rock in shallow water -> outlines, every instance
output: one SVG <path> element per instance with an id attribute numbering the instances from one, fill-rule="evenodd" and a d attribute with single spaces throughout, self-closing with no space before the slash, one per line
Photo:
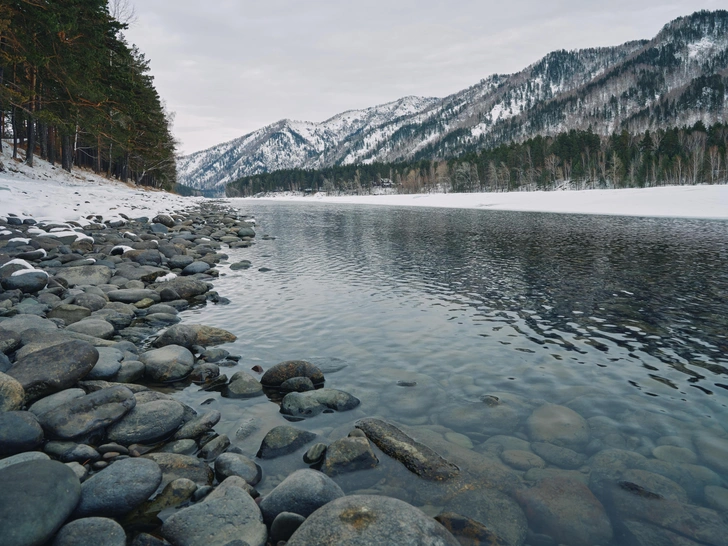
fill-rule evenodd
<path id="1" fill-rule="evenodd" d="M 441 525 L 418 509 L 400 500 L 382 496 L 352 495 L 335 500 L 315 512 L 301 525 L 288 542 L 287 546 L 307 546 L 313 544 L 324 546 L 331 546 L 345 544 L 351 546 L 371 546 L 381 544 L 396 544 L 400 546 L 459 546 L 459 542 Z"/>
<path id="2" fill-rule="evenodd" d="M 68 518 L 78 503 L 81 492 L 79 480 L 71 469 L 62 463 L 55 461 L 34 460 L 13 465 L 0 470 L 0 544 L 18 546 L 31 546 L 45 543 Z"/>
<path id="3" fill-rule="evenodd" d="M 147 500 L 156 490 L 162 479 L 162 471 L 159 465 L 153 461 L 142 458 L 130 458 L 115 462 L 100 472 L 92 476 L 82 484 L 80 501 L 74 512 L 75 517 L 93 516 L 120 516 L 129 512 Z"/>
<path id="4" fill-rule="evenodd" d="M 378 465 L 379 462 L 370 445 L 367 437 L 348 437 L 334 441 L 326 450 L 322 471 L 329 476 L 333 476 L 344 473 L 373 468 Z"/>
<path id="5" fill-rule="evenodd" d="M 359 399 L 346 392 L 334 389 L 327 389 L 322 389 L 304 392 L 292 392 L 287 394 L 283 399 L 281 403 L 281 413 L 295 417 L 312 417 L 321 413 L 326 410 L 337 411 L 347 411 L 356 408 L 360 403 Z"/>
<path id="6" fill-rule="evenodd" d="M 222 396 L 229 398 L 249 398 L 259 396 L 263 394 L 263 388 L 261 384 L 256 378 L 244 371 L 239 371 L 232 376 L 229 383 L 222 389 Z"/>
<path id="7" fill-rule="evenodd" d="M 209 466 L 203 461 L 195 457 L 172 453 L 151 453 L 143 457 L 152 460 L 158 464 L 163 471 L 162 485 L 165 486 L 170 482 L 179 478 L 186 478 L 191 480 L 201 486 L 210 485 L 213 481 L 213 473 Z"/>
<path id="8" fill-rule="evenodd" d="M 184 347 L 176 345 L 171 345 L 158 349 L 148 351 L 139 356 L 139 360 L 145 364 L 145 375 L 155 381 L 163 382 L 179 380 L 187 376 L 192 370 L 194 366 L 194 357 L 188 349 Z"/>
<path id="9" fill-rule="evenodd" d="M 305 361 L 297 360 L 295 361 L 286 361 L 275 365 L 265 372 L 261 379 L 261 383 L 267 387 L 277 388 L 287 380 L 297 377 L 306 377 L 310 379 L 314 385 L 319 385 L 324 383 L 325 379 L 321 370 L 312 364 Z"/>
<path id="10" fill-rule="evenodd" d="M 527 420 L 527 426 L 530 439 L 535 442 L 545 442 L 569 448 L 581 448 L 589 442 L 589 426 L 585 419 L 569 408 L 557 405 L 547 404 L 535 410 Z"/>
<path id="11" fill-rule="evenodd" d="M 245 480 L 249 485 L 254 486 L 259 482 L 262 476 L 261 468 L 253 461 L 244 455 L 236 453 L 222 453 L 215 461 L 215 474 L 217 479 L 221 482 L 231 476 L 237 476 Z"/>
<path id="12" fill-rule="evenodd" d="M 166 439 L 174 433 L 182 422 L 184 415 L 184 407 L 174 400 L 155 400 L 150 402 L 138 404 L 121 419 L 107 430 L 107 439 L 126 445 L 137 443 L 150 444 Z"/>
<path id="13" fill-rule="evenodd" d="M 263 459 L 270 459 L 291 453 L 314 439 L 317 436 L 313 433 L 285 425 L 281 425 L 273 428 L 267 433 L 262 442 L 259 450 L 257 456 Z"/>

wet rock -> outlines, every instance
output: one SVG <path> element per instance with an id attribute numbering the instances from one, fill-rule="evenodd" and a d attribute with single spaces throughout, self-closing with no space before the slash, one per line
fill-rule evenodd
<path id="1" fill-rule="evenodd" d="M 214 380 L 220 376 L 220 369 L 218 365 L 204 362 L 200 363 L 195 365 L 189 377 L 191 381 L 200 384 L 206 384 Z"/>
<path id="2" fill-rule="evenodd" d="M 288 361 L 279 363 L 267 370 L 261 379 L 263 386 L 276 388 L 289 379 L 296 377 L 308 377 L 314 385 L 321 385 L 325 381 L 323 373 L 314 365 L 305 361 L 298 360 L 296 361 Z"/>
<path id="3" fill-rule="evenodd" d="M 528 525 L 525 515 L 517 503 L 510 497 L 496 490 L 488 489 L 477 489 L 470 491 L 466 491 L 456 496 L 445 505 L 444 511 L 453 512 L 471 519 L 482 525 L 497 537 L 507 544 L 514 545 L 523 544 L 527 533 Z"/>
<path id="4" fill-rule="evenodd" d="M 226 480 L 201 502 L 175 513 L 166 520 L 162 527 L 162 536 L 177 546 L 222 546 L 236 544 L 246 544 L 250 546 L 264 546 L 267 539 L 267 530 L 263 522 L 260 510 L 250 495 L 241 487 L 234 476 Z"/>
<path id="5" fill-rule="evenodd" d="M 718 472 L 724 474 L 728 474 L 728 439 L 721 438 L 704 433 L 696 433 L 693 438 L 695 445 L 704 461 L 712 468 Z"/>
<path id="6" fill-rule="evenodd" d="M 323 443 L 317 443 L 310 447 L 304 455 L 303 459 L 305 463 L 311 465 L 316 464 L 322 461 L 325 455 L 328 446 Z"/>
<path id="7" fill-rule="evenodd" d="M 270 537 L 274 542 L 285 541 L 289 540 L 293 534 L 301 525 L 305 521 L 304 517 L 298 514 L 290 512 L 283 512 L 278 514 L 271 525 L 271 530 Z"/>
<path id="8" fill-rule="evenodd" d="M 133 360 L 125 360 L 120 363 L 120 367 L 116 375 L 112 378 L 115 382 L 122 383 L 132 383 L 143 377 L 145 370 L 145 366 L 141 361 Z"/>
<path id="9" fill-rule="evenodd" d="M 173 269 L 183 269 L 195 261 L 193 257 L 188 255 L 176 255 L 168 259 L 168 266 Z"/>
<path id="10" fill-rule="evenodd" d="M 357 546 L 381 544 L 396 544 L 400 546 L 413 546 L 427 544 L 431 546 L 459 546 L 458 542 L 443 526 L 416 508 L 400 500 L 381 496 L 353 495 L 334 500 L 311 515 L 292 536 L 286 545 L 291 546 L 302 546 L 312 544 L 324 546 L 346 544 Z"/>
<path id="11" fill-rule="evenodd" d="M 478 546 L 485 544 L 492 546 L 507 546 L 510 544 L 499 537 L 481 523 L 462 515 L 451 512 L 444 512 L 435 517 L 435 520 L 445 527 L 458 541 L 461 546 Z"/>
<path id="12" fill-rule="evenodd" d="M 107 429 L 107 439 L 126 445 L 137 443 L 150 444 L 160 441 L 169 437 L 178 429 L 182 422 L 184 415 L 184 407 L 174 400 L 157 400 L 145 403 L 139 403 L 120 420 Z"/>
<path id="13" fill-rule="evenodd" d="M 535 410 L 527 420 L 527 425 L 531 442 L 544 442 L 570 448 L 574 447 L 578 448 L 587 444 L 589 440 L 589 426 L 585 419 L 569 408 L 562 406 L 547 404 Z"/>
<path id="14" fill-rule="evenodd" d="M 163 347 L 169 345 L 178 345 L 190 348 L 195 345 L 206 347 L 233 342 L 238 338 L 234 334 L 222 329 L 203 325 L 185 324 L 179 324 L 168 328 L 162 335 L 158 337 L 154 344 L 157 347 Z"/>
<path id="15" fill-rule="evenodd" d="M 231 476 L 237 476 L 243 479 L 247 483 L 252 486 L 256 485 L 260 480 L 262 476 L 262 472 L 259 466 L 253 461 L 244 455 L 236 453 L 222 453 L 215 461 L 215 475 L 219 482 L 221 482 Z"/>
<path id="16" fill-rule="evenodd" d="M 169 508 L 177 507 L 191 499 L 199 487 L 193 481 L 184 478 L 180 478 L 169 483 L 160 494 L 142 504 L 130 513 L 129 513 L 125 519 L 132 522 L 140 518 L 147 519 L 151 517 L 155 517 L 162 511 Z"/>
<path id="17" fill-rule="evenodd" d="M 91 310 L 85 307 L 73 304 L 60 304 L 47 313 L 47 318 L 61 319 L 68 325 L 74 324 L 83 319 L 91 316 Z"/>
<path id="18" fill-rule="evenodd" d="M 566 478 L 545 478 L 532 488 L 517 492 L 517 499 L 528 515 L 530 525 L 535 531 L 549 535 L 560 544 L 605 544 L 611 541 L 613 533 L 611 523 L 602 504 L 597 500 L 586 485 L 579 481 Z M 562 428 L 557 428 L 558 436 L 563 438 Z"/>
<path id="19" fill-rule="evenodd" d="M 234 271 L 239 270 L 248 269 L 252 266 L 252 262 L 248 260 L 241 260 L 230 265 L 230 269 Z"/>
<path id="20" fill-rule="evenodd" d="M 162 348 L 148 351 L 140 355 L 139 360 L 145 364 L 145 375 L 155 381 L 163 382 L 174 381 L 185 378 L 192 371 L 194 364 L 194 357 L 190 351 L 184 347 L 176 345 L 169 345 Z"/>
<path id="21" fill-rule="evenodd" d="M 182 271 L 183 276 L 193 275 L 206 272 L 211 268 L 209 264 L 205 262 L 199 261 L 195 261 L 184 267 Z"/>
<path id="22" fill-rule="evenodd" d="M 11 333 L 4 334 L 6 340 L 13 340 L 16 338 L 14 334 L 21 334 L 26 331 L 31 329 L 49 331 L 57 331 L 58 327 L 53 321 L 33 315 L 17 315 L 0 322 L 0 329 Z"/>
<path id="23" fill-rule="evenodd" d="M 182 440 L 176 440 L 165 444 L 162 448 L 158 450 L 159 452 L 180 454 L 187 455 L 191 455 L 195 453 L 198 447 L 196 442 L 191 439 L 184 439 Z"/>
<path id="24" fill-rule="evenodd" d="M 364 432 L 369 439 L 387 455 L 403 463 L 408 470 L 428 480 L 441 481 L 456 477 L 459 473 L 459 469 L 453 464 L 447 461 L 427 446 L 416 441 L 390 423 L 377 419 L 368 418 L 357 421 L 355 426 Z"/>
<path id="25" fill-rule="evenodd" d="M 544 460 L 536 454 L 528 451 L 512 450 L 505 450 L 500 455 L 504 463 L 515 469 L 526 471 L 532 468 L 543 468 L 547 465 Z"/>
<path id="26" fill-rule="evenodd" d="M 438 422 L 443 425 L 456 431 L 468 432 L 477 432 L 481 434 L 495 435 L 507 433 L 518 428 L 523 419 L 526 409 L 514 401 L 494 397 L 493 402 L 488 404 L 482 402 L 460 405 L 444 409 L 438 416 Z M 427 408 L 431 405 L 431 397 L 426 395 L 418 398 Z"/>
<path id="27" fill-rule="evenodd" d="M 199 452 L 198 456 L 206 460 L 211 461 L 215 459 L 223 453 L 230 445 L 230 440 L 228 436 L 223 434 L 216 437 L 203 445 Z"/>
<path id="28" fill-rule="evenodd" d="M 163 283 L 165 284 L 159 289 L 172 289 L 177 295 L 177 297 L 172 299 L 182 299 L 189 300 L 197 296 L 205 294 L 209 290 L 208 285 L 204 282 L 186 277 L 179 277 Z M 173 300 L 164 300 L 168 302 Z"/>
<path id="29" fill-rule="evenodd" d="M 283 382 L 280 386 L 280 390 L 284 392 L 304 392 L 313 391 L 315 387 L 311 380 L 306 377 L 294 377 Z"/>
<path id="30" fill-rule="evenodd" d="M 121 367 L 121 361 L 123 357 L 123 353 L 117 349 L 108 347 L 101 347 L 96 349 L 99 353 L 99 358 L 94 366 L 85 379 L 96 380 L 94 379 L 110 380 L 117 374 Z"/>
<path id="31" fill-rule="evenodd" d="M 263 394 L 263 388 L 260 382 L 254 377 L 243 371 L 239 371 L 232 376 L 229 383 L 222 389 L 222 396 L 229 398 L 249 398 L 259 396 Z"/>
<path id="32" fill-rule="evenodd" d="M 679 463 L 685 463 L 694 464 L 698 462 L 698 457 L 692 450 L 681 447 L 666 445 L 655 447 L 652 451 L 653 456 L 658 459 L 667 462 L 676 464 Z"/>
<path id="33" fill-rule="evenodd" d="M 15 350 L 20 346 L 21 342 L 21 338 L 20 334 L 11 330 L 6 329 L 5 330 L 1 322 L 0 325 L 0 353 L 10 353 Z"/>
<path id="34" fill-rule="evenodd" d="M 343 490 L 332 480 L 322 473 L 311 469 L 302 469 L 292 473 L 261 500 L 260 507 L 264 521 L 268 524 L 272 523 L 276 516 L 282 512 L 293 512 L 305 517 L 309 516 L 319 508 L 334 500 L 344 496 Z"/>
<path id="35" fill-rule="evenodd" d="M 112 271 L 108 267 L 101 265 L 85 265 L 87 266 L 68 267 L 63 268 L 55 277 L 65 280 L 69 287 L 73 287 L 77 285 L 84 285 L 97 286 L 107 284 L 112 276 Z"/>
<path id="36" fill-rule="evenodd" d="M 69 440 L 86 436 L 110 425 L 118 421 L 136 405 L 136 400 L 132 392 L 128 388 L 121 386 L 115 386 L 97 391 L 68 401 L 40 415 L 39 420 L 50 437 L 63 440 Z"/>
<path id="37" fill-rule="evenodd" d="M 162 485 L 166 486 L 170 482 L 179 478 L 187 478 L 202 486 L 212 484 L 213 480 L 213 473 L 209 466 L 203 461 L 195 457 L 185 455 L 170 453 L 152 453 L 143 456 L 152 460 L 158 464 L 161 468 L 163 473 Z"/>
<path id="38" fill-rule="evenodd" d="M 33 401 L 47 395 L 70 387 L 89 373 L 98 360 L 98 351 L 90 344 L 82 341 L 72 340 L 33 353 L 19 360 L 8 370 L 7 374 L 15 378 L 24 388 L 27 400 Z"/>
<path id="39" fill-rule="evenodd" d="M 531 450 L 549 463 L 567 469 L 575 469 L 585 465 L 587 460 L 587 456 L 567 448 L 556 446 L 552 444 L 539 442 L 532 442 Z"/>
<path id="40" fill-rule="evenodd" d="M 25 394 L 23 387 L 17 380 L 10 376 L 0 372 L 0 413 L 19 410 L 23 405 Z"/>
<path id="41" fill-rule="evenodd" d="M 43 431 L 35 415 L 27 411 L 9 411 L 0 413 L 0 456 L 13 455 L 26 451 L 30 451 L 41 445 L 44 438 Z"/>
<path id="42" fill-rule="evenodd" d="M 684 503 L 688 502 L 687 494 L 683 488 L 672 480 L 658 474 L 644 470 L 634 469 L 630 469 L 621 474 L 620 480 L 635 484 L 645 489 L 660 495 L 666 499 Z"/>
<path id="43" fill-rule="evenodd" d="M 270 459 L 282 456 L 293 452 L 314 439 L 317 436 L 313 433 L 285 425 L 280 425 L 272 429 L 267 433 L 256 456 L 263 459 Z"/>
<path id="44" fill-rule="evenodd" d="M 0 542 L 5 545 L 30 545 L 43 544 L 52 537 L 71 514 L 79 500 L 81 487 L 78 479 L 72 470 L 62 463 L 55 461 L 34 460 L 13 465 L 0 470 Z"/>
<path id="45" fill-rule="evenodd" d="M 728 489 L 722 487 L 712 486 L 706 486 L 704 489 L 704 494 L 706 502 L 710 507 L 724 514 L 728 513 Z"/>
<path id="46" fill-rule="evenodd" d="M 37 401 L 30 406 L 29 410 L 37 416 L 41 415 L 72 400 L 79 398 L 86 395 L 86 393 L 83 389 L 77 388 L 70 388 L 45 397 Z"/>
<path id="47" fill-rule="evenodd" d="M 356 408 L 360 403 L 359 399 L 343 391 L 325 388 L 302 393 L 296 392 L 288 393 L 283 399 L 281 403 L 281 413 L 297 417 L 312 417 L 321 413 L 326 410 L 339 411 L 346 411 Z"/>
<path id="48" fill-rule="evenodd" d="M 90 517 L 76 520 L 66 524 L 60 529 L 51 546 L 97 546 L 102 544 L 105 546 L 126 546 L 126 535 L 123 528 L 113 519 L 97 517 Z"/>
<path id="49" fill-rule="evenodd" d="M 117 461 L 85 481 L 81 487 L 81 498 L 74 512 L 75 517 L 82 517 L 95 515 L 106 516 L 121 516 L 131 511 L 149 498 L 156 490 L 162 479 L 162 471 L 157 463 L 144 458 L 131 458 Z"/>
<path id="50" fill-rule="evenodd" d="M 649 544 L 681 544 L 673 539 L 669 541 L 664 538 L 678 535 L 682 538 L 702 544 L 727 544 L 728 525 L 718 513 L 710 509 L 669 500 L 654 492 L 639 485 L 625 481 L 610 484 L 604 491 L 608 508 L 615 513 L 623 531 L 634 534 L 651 537 Z M 640 545 L 645 542 L 635 542 Z"/>
<path id="51" fill-rule="evenodd" d="M 183 439 L 196 439 L 212 430 L 215 425 L 220 421 L 221 413 L 216 410 L 212 410 L 184 424 L 174 435 L 174 439 L 178 440 Z"/>
<path id="52" fill-rule="evenodd" d="M 379 462 L 370 445 L 366 437 L 347 437 L 335 441 L 326 449 L 322 471 L 329 476 L 333 476 L 344 473 L 373 468 L 377 466 Z"/>
<path id="53" fill-rule="evenodd" d="M 247 237 L 252 238 L 256 236 L 256 235 L 255 231 L 253 227 L 249 225 L 240 228 L 237 233 L 238 237 L 242 238 Z"/>

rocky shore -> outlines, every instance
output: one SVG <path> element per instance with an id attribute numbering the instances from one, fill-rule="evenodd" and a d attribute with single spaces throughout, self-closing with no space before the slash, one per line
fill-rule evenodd
<path id="1" fill-rule="evenodd" d="M 336 370 L 298 359 L 251 369 L 222 346 L 236 340 L 236 332 L 180 320 L 179 311 L 205 305 L 225 305 L 228 300 L 213 289 L 222 263 L 234 270 L 252 267 L 249 260 L 232 263 L 225 250 L 238 255 L 258 240 L 254 220 L 217 202 L 202 202 L 189 209 L 148 218 L 91 216 L 85 224 L 41 224 L 29 217 L 9 216 L 0 222 L 0 545 L 262 546 L 267 545 L 454 545 L 728 544 L 728 494 L 724 477 L 728 472 L 728 440 L 711 430 L 687 430 L 684 422 L 641 411 L 627 417 L 635 430 L 649 430 L 655 441 L 627 434 L 608 418 L 589 412 L 600 401 L 586 395 L 559 405 L 496 392 L 469 406 L 443 407 L 435 424 L 416 421 L 429 405 L 441 402 L 433 385 L 432 397 L 404 387 L 395 394 L 400 413 L 414 418 L 409 427 L 364 414 L 356 396 L 335 388 L 329 376 Z M 263 396 L 292 424 L 273 426 L 251 450 L 247 433 L 231 438 L 217 430 L 222 414 L 215 409 L 194 409 L 173 394 L 192 384 L 214 396 L 240 401 Z M 356 415 L 354 424 L 325 438 L 295 424 L 333 411 Z M 258 494 L 268 463 L 285 456 L 300 457 L 308 468 L 291 469 Z M 399 388 L 417 384 L 400 380 Z"/>

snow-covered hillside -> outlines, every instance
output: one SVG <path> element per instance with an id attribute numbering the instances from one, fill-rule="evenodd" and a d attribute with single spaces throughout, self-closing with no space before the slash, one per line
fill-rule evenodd
<path id="1" fill-rule="evenodd" d="M 369 109 L 346 112 L 320 123 L 283 120 L 248 135 L 180 159 L 178 166 L 179 182 L 198 189 L 223 191 L 224 185 L 245 176 L 282 169 L 327 167 L 334 165 L 450 157 L 495 144 L 574 129 L 592 128 L 597 134 L 608 135 L 623 128 L 635 131 L 690 124 L 700 120 L 707 124 L 728 119 L 728 11 L 703 11 L 668 23 L 654 39 L 627 43 L 616 47 L 554 52 L 516 74 L 490 76 L 469 88 L 442 99 L 410 97 Z"/>

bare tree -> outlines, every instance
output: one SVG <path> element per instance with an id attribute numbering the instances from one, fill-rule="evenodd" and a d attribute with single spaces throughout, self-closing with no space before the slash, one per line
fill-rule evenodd
<path id="1" fill-rule="evenodd" d="M 133 5 L 130 0 L 108 0 L 108 7 L 110 15 L 116 20 L 126 25 L 131 26 L 135 24 L 137 20 L 137 16 Z"/>

